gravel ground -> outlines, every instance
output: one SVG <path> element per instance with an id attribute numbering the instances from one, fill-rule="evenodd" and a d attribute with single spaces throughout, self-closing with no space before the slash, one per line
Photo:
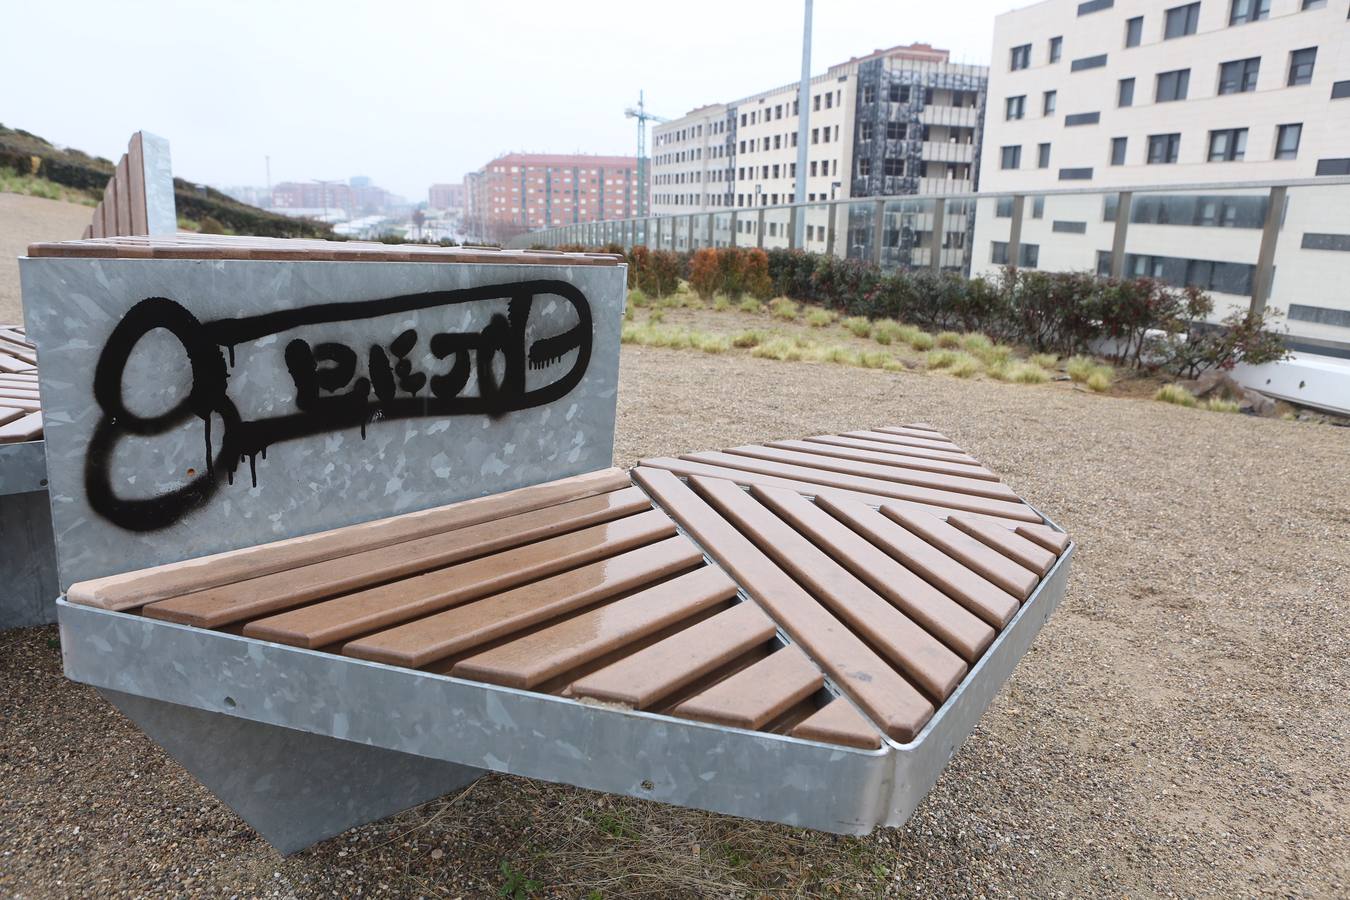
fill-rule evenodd
<path id="1" fill-rule="evenodd" d="M 0 634 L 0 893 L 16 896 L 484 896 L 505 890 L 558 896 L 911 895 L 1345 896 L 1350 887 L 1350 809 L 1346 762 L 1350 695 L 1347 599 L 1350 595 L 1350 429 L 1187 410 L 1142 400 L 1096 397 L 1056 384 L 1029 386 L 628 346 L 624 348 L 616 457 L 624 465 L 642 457 L 908 420 L 930 421 L 997 471 L 1072 534 L 1080 546 L 1065 602 L 909 824 L 862 839 L 837 838 L 500 776 L 486 777 L 464 793 L 350 832 L 285 861 L 93 693 L 62 678 L 54 628 Z"/>
<path id="2" fill-rule="evenodd" d="M 18 194 L 0 192 L 0 324 L 22 324 L 22 318 L 17 257 L 25 255 L 29 244 L 34 242 L 78 239 L 92 219 L 93 207 Z"/>

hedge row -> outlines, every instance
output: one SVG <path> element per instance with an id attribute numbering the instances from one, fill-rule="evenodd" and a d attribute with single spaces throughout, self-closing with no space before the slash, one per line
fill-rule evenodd
<path id="1" fill-rule="evenodd" d="M 993 277 L 966 278 L 954 273 L 923 270 L 886 274 L 871 263 L 796 250 L 704 249 L 689 255 L 638 247 L 628 252 L 630 286 L 658 296 L 675 291 L 682 277 L 700 295 L 749 293 L 762 298 L 780 294 L 855 316 L 889 318 L 931 329 L 982 332 L 992 338 L 1066 356 L 1095 351 L 1136 369 L 1161 369 L 1189 378 L 1209 368 L 1229 368 L 1243 361 L 1257 364 L 1287 357 L 1281 337 L 1269 329 L 1275 311 L 1254 315 L 1236 312 L 1216 327 L 1207 322 L 1214 308 L 1212 299 L 1198 288 L 1177 288 L 1150 278 L 1115 279 L 1084 272 L 1049 272 L 1008 267 Z M 605 251 L 623 253 L 623 247 L 609 246 Z"/>

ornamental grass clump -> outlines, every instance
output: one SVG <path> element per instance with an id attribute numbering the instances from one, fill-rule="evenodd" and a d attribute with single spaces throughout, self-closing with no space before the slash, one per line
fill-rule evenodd
<path id="1" fill-rule="evenodd" d="M 921 352 L 931 350 L 935 342 L 933 336 L 923 331 L 916 329 L 909 339 L 908 342 L 913 349 Z"/>
<path id="2" fill-rule="evenodd" d="M 799 313 L 799 307 L 797 303 L 789 298 L 785 297 L 777 297 L 769 302 L 770 312 L 774 317 L 790 321 L 795 320 Z"/>
<path id="3" fill-rule="evenodd" d="M 763 312 L 763 304 L 757 299 L 750 296 L 745 296 L 736 306 L 737 310 L 743 313 L 754 314 L 759 314 Z"/>
<path id="4" fill-rule="evenodd" d="M 821 328 L 826 327 L 832 324 L 834 320 L 834 315 L 826 310 L 817 308 L 809 311 L 805 318 L 808 325 L 814 328 Z"/>
<path id="5" fill-rule="evenodd" d="M 1029 361 L 1033 364 L 1048 370 L 1054 370 L 1058 364 L 1059 358 L 1057 354 L 1049 353 L 1038 353 L 1030 356 Z"/>
<path id="6" fill-rule="evenodd" d="M 1185 388 L 1177 384 L 1166 384 L 1156 392 L 1153 399 L 1162 402 L 1190 408 L 1196 407 L 1198 402 L 1194 395 Z"/>
<path id="7" fill-rule="evenodd" d="M 958 352 L 948 349 L 936 349 L 929 352 L 926 357 L 926 366 L 930 369 L 943 369 L 952 366 L 958 360 Z"/>
<path id="8" fill-rule="evenodd" d="M 759 344 L 751 350 L 751 355 L 755 357 L 786 361 L 794 361 L 801 360 L 804 356 L 804 350 L 795 342 L 783 337 L 774 337 L 769 340 Z"/>
<path id="9" fill-rule="evenodd" d="M 935 339 L 936 344 L 939 348 L 950 349 L 960 348 L 962 345 L 962 335 L 952 331 L 943 331 L 938 333 Z"/>
<path id="10" fill-rule="evenodd" d="M 979 359 L 968 353 L 959 352 L 956 359 L 947 369 L 951 374 L 961 378 L 969 378 L 979 373 L 983 368 Z"/>
<path id="11" fill-rule="evenodd" d="M 1204 408 L 1210 411 L 1225 413 L 1236 413 L 1240 411 L 1240 407 L 1237 402 L 1217 397 L 1211 397 L 1204 403 Z"/>
<path id="12" fill-rule="evenodd" d="M 764 332 L 756 330 L 744 330 L 737 333 L 731 337 L 731 342 L 733 347 L 744 349 L 755 347 L 764 341 L 767 336 Z"/>
<path id="13" fill-rule="evenodd" d="M 860 316 L 854 316 L 842 320 L 841 325 L 848 331 L 856 337 L 865 339 L 870 336 L 872 324 L 867 318 Z"/>
<path id="14" fill-rule="evenodd" d="M 879 344 L 886 346 L 896 342 L 904 341 L 905 326 L 892 319 L 879 319 L 872 323 L 871 330 L 871 337 Z"/>

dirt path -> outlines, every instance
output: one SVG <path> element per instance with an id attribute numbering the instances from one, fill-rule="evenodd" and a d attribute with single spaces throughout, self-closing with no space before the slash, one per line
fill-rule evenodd
<path id="1" fill-rule="evenodd" d="M 1350 890 L 1350 787 L 1345 763 L 1350 702 L 1350 430 L 1221 414 L 1031 386 L 625 346 L 620 397 L 617 461 L 913 419 L 933 422 L 1064 525 L 1081 545 L 1066 600 L 910 824 L 863 839 L 843 839 L 499 776 L 486 777 L 469 790 L 283 860 L 92 692 L 62 679 L 54 628 L 0 635 L 0 893 L 27 897 L 166 895 L 227 896 L 484 896 L 508 885 L 556 896 L 725 896 L 729 894 L 993 896 L 1340 895 Z"/>
<path id="2" fill-rule="evenodd" d="M 28 244 L 38 241 L 78 239 L 91 219 L 94 208 L 82 205 L 10 193 L 0 193 L 0 323 L 23 323 L 17 257 L 25 255 Z"/>

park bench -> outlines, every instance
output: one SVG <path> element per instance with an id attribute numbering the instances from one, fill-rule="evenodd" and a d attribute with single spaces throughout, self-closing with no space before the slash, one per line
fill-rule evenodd
<path id="1" fill-rule="evenodd" d="M 283 853 L 439 796 L 491 770 L 802 827 L 856 834 L 907 820 L 1062 597 L 1073 547 L 1063 532 L 931 424 L 914 423 L 644 460 L 629 472 L 611 467 L 625 268 L 610 255 L 182 236 L 35 244 L 23 262 L 30 332 L 41 351 L 61 598 L 58 602 L 66 675 L 98 690 Z"/>

